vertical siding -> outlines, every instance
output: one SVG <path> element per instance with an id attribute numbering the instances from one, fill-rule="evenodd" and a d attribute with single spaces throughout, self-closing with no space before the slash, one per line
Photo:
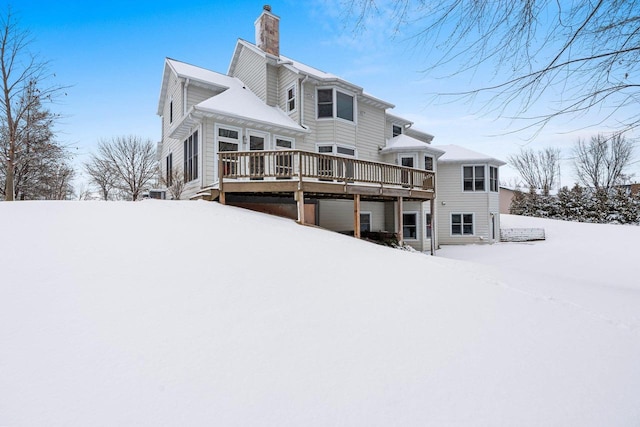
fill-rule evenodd
<path id="1" fill-rule="evenodd" d="M 266 60 L 261 55 L 246 48 L 242 48 L 240 52 L 233 76 L 238 78 L 254 93 L 265 102 L 267 102 L 267 75 Z"/>

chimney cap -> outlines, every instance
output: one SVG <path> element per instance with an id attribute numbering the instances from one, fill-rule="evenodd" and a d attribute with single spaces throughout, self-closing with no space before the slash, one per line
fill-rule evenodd
<path id="1" fill-rule="evenodd" d="M 263 7 L 263 11 L 264 10 L 268 12 L 271 12 L 271 6 L 267 4 L 268 5 L 264 5 Z"/>

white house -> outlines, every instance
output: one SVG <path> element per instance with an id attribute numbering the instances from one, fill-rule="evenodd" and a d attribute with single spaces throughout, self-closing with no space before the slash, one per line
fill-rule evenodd
<path id="1" fill-rule="evenodd" d="M 279 19 L 266 5 L 256 23 L 256 44 L 238 39 L 227 75 L 166 58 L 157 114 L 162 117 L 161 168 L 166 180 L 171 183 L 171 171 L 179 170 L 187 183 L 181 198 L 202 198 L 297 218 L 299 222 L 313 224 L 336 231 L 383 236 L 390 232 L 420 251 L 442 244 L 495 241 L 499 236 L 497 183 L 500 160 L 454 146 L 432 146 L 433 135 L 412 128 L 413 123 L 389 112 L 393 105 L 370 94 L 357 85 L 284 56 L 279 53 Z"/>

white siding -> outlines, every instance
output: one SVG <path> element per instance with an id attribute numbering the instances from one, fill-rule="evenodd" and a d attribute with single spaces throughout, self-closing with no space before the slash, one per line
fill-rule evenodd
<path id="1" fill-rule="evenodd" d="M 266 60 L 261 55 L 246 48 L 242 48 L 240 52 L 233 76 L 238 78 L 254 93 L 265 102 L 267 101 L 267 90 L 266 86 L 267 82 L 266 69 Z"/>
<path id="2" fill-rule="evenodd" d="M 462 187 L 462 163 L 439 163 L 437 173 L 437 220 L 438 240 L 439 244 L 456 244 L 488 242 L 490 236 L 489 199 L 496 194 L 487 191 L 463 192 Z M 474 236 L 451 236 L 451 213 L 474 213 Z"/>
<path id="3" fill-rule="evenodd" d="M 344 232 L 354 230 L 354 204 L 353 200 L 320 200 L 318 208 L 319 210 L 319 226 L 330 230 Z M 371 213 L 371 231 L 383 231 L 385 228 L 385 215 L 384 203 L 380 202 L 361 202 L 360 211 Z"/>
<path id="4" fill-rule="evenodd" d="M 360 102 L 358 106 L 357 129 L 357 140 L 356 144 L 358 152 L 358 158 L 363 160 L 372 161 L 382 161 L 379 149 L 385 146 L 384 130 L 385 124 L 385 111 L 381 108 L 374 107 Z"/>
<path id="5" fill-rule="evenodd" d="M 278 104 L 281 109 L 289 114 L 289 115 L 294 121 L 299 122 L 300 100 L 300 90 L 298 80 L 298 75 L 287 68 L 282 67 L 279 69 L 278 88 L 278 93 L 279 95 Z M 296 97 L 296 103 L 294 111 L 288 113 L 287 104 L 287 91 L 292 85 L 295 87 Z"/>
<path id="6" fill-rule="evenodd" d="M 187 111 L 193 106 L 205 100 L 210 98 L 218 93 L 212 90 L 196 86 L 192 84 L 192 85 L 187 86 L 186 93 L 187 91 Z"/>
<path id="7" fill-rule="evenodd" d="M 271 65 L 266 65 L 266 101 L 267 105 L 272 106 L 276 106 L 278 103 L 278 96 L 279 92 L 278 81 L 278 69 Z"/>

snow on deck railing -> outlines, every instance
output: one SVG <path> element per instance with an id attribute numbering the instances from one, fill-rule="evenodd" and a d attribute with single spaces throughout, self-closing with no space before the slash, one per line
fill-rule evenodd
<path id="1" fill-rule="evenodd" d="M 521 242 L 530 241 L 545 240 L 545 230 L 542 228 L 504 228 L 500 230 L 500 237 L 502 242 Z"/>

